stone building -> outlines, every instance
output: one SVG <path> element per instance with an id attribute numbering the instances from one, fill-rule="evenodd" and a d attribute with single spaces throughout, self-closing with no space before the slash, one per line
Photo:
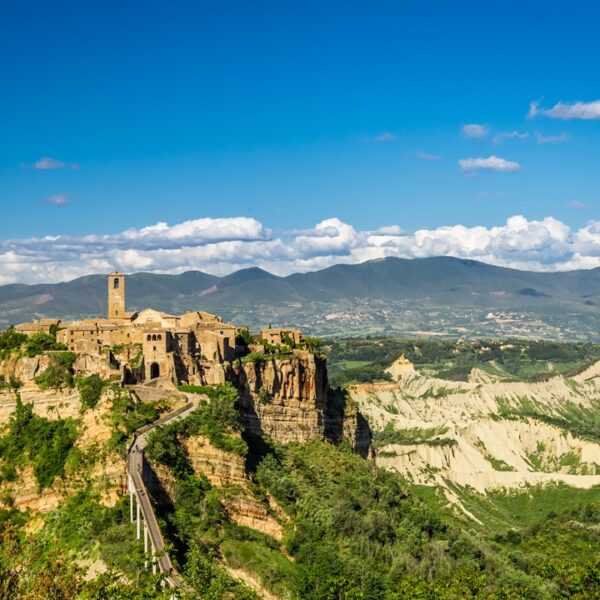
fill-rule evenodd
<path id="1" fill-rule="evenodd" d="M 226 323 L 218 316 L 200 311 L 190 311 L 179 317 L 149 308 L 136 312 L 126 311 L 125 274 L 114 272 L 108 275 L 108 309 L 106 318 L 92 318 L 71 322 L 52 321 L 58 328 L 57 341 L 63 344 L 71 351 L 81 354 L 102 356 L 126 370 L 129 379 L 146 381 L 166 376 L 174 381 L 194 379 L 201 369 L 209 369 L 211 364 L 234 360 L 236 356 L 236 327 Z M 33 330 L 37 324 L 26 324 Z"/>
<path id="2" fill-rule="evenodd" d="M 34 322 L 22 323 L 15 326 L 15 330 L 19 332 L 30 336 L 39 332 L 50 333 L 54 330 L 57 330 L 61 322 L 59 319 L 50 319 L 42 319 Z"/>
<path id="3" fill-rule="evenodd" d="M 302 341 L 302 336 L 301 331 L 289 328 L 266 328 L 261 330 L 260 335 L 260 339 L 265 341 L 270 344 L 276 346 L 293 344 L 300 344 Z"/>

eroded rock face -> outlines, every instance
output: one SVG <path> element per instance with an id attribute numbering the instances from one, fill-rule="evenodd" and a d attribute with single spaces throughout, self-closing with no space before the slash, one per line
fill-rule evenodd
<path id="1" fill-rule="evenodd" d="M 209 481 L 213 485 L 222 486 L 228 484 L 244 484 L 247 480 L 243 457 L 237 455 L 230 452 L 223 451 L 211 445 L 208 439 L 202 436 L 194 436 L 183 440 L 183 447 L 188 455 L 193 468 L 195 472 L 205 474 Z"/>
<path id="2" fill-rule="evenodd" d="M 0 363 L 0 374 L 5 381 L 15 380 L 24 383 L 31 382 L 45 371 L 49 363 L 49 358 L 46 354 L 32 357 L 24 357 L 13 354 Z"/>
<path id="3" fill-rule="evenodd" d="M 283 528 L 280 522 L 273 517 L 269 512 L 268 508 L 272 509 L 272 501 L 266 506 L 251 495 L 246 490 L 241 490 L 239 493 L 226 495 L 222 498 L 222 502 L 229 516 L 232 520 L 240 525 L 254 529 L 272 537 L 278 541 L 281 541 L 283 537 Z"/>
<path id="4" fill-rule="evenodd" d="M 240 390 L 241 406 L 247 430 L 258 435 L 267 435 L 280 442 L 303 441 L 316 437 L 325 437 L 325 411 L 327 404 L 327 374 L 325 358 L 308 352 L 298 352 L 288 359 L 266 360 L 232 365 L 226 377 Z"/>

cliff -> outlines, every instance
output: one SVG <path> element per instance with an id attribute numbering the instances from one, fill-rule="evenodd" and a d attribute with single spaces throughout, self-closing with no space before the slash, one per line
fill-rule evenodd
<path id="1" fill-rule="evenodd" d="M 327 405 L 327 378 L 326 359 L 318 355 L 307 352 L 296 352 L 293 356 L 283 359 L 268 359 L 232 364 L 225 376 L 240 390 L 240 403 L 247 431 L 259 435 L 267 435 L 280 442 L 303 441 L 315 437 L 325 437 L 325 413 Z"/>

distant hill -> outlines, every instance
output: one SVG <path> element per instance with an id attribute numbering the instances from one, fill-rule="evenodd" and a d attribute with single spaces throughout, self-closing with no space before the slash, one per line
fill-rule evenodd
<path id="1" fill-rule="evenodd" d="M 554 311 L 600 314 L 600 269 L 552 273 L 529 272 L 493 266 L 479 262 L 448 257 L 409 259 L 390 258 L 353 265 L 337 265 L 319 271 L 279 277 L 257 268 L 245 269 L 221 278 L 196 271 L 175 275 L 140 273 L 129 275 L 126 284 L 128 309 L 135 310 L 150 306 L 168 312 L 177 313 L 190 309 L 200 309 L 218 313 L 228 318 L 241 315 L 253 323 L 252 316 L 261 305 L 260 318 L 269 319 L 269 307 L 291 307 L 313 307 L 315 313 L 339 303 L 400 303 L 418 308 L 436 306 L 455 308 L 493 310 Z M 0 327 L 47 315 L 68 318 L 106 314 L 106 275 L 91 275 L 63 283 L 27 285 L 15 284 L 0 286 Z"/>

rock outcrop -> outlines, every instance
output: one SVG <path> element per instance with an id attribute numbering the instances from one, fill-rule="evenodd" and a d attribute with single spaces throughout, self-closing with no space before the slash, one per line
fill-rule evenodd
<path id="1" fill-rule="evenodd" d="M 13 353 L 4 360 L 0 362 L 0 375 L 5 382 L 13 380 L 23 383 L 30 382 L 43 373 L 48 366 L 50 358 L 46 355 L 40 355 L 32 357 L 23 356 Z"/>
<path id="2" fill-rule="evenodd" d="M 243 456 L 221 450 L 211 445 L 207 437 L 200 436 L 195 436 L 184 439 L 182 443 L 184 449 L 188 456 L 194 471 L 203 473 L 212 485 L 222 486 L 228 484 L 241 484 L 247 481 Z"/>
<path id="3" fill-rule="evenodd" d="M 283 538 L 283 528 L 279 521 L 272 516 L 267 509 L 264 504 L 260 502 L 245 489 L 241 489 L 234 493 L 224 494 L 222 501 L 223 505 L 231 519 L 238 524 L 244 526 L 248 527 L 270 536 L 280 542 Z M 268 508 L 273 511 L 274 501 L 270 499 Z M 286 518 L 283 513 L 278 515 L 281 518 Z"/>
<path id="4" fill-rule="evenodd" d="M 327 403 L 327 381 L 326 358 L 307 352 L 295 352 L 293 356 L 283 359 L 268 359 L 242 363 L 234 363 L 226 374 L 228 379 L 240 390 L 242 409 L 247 430 L 258 435 L 267 435 L 280 442 L 303 441 L 316 437 L 325 437 L 325 414 Z"/>

